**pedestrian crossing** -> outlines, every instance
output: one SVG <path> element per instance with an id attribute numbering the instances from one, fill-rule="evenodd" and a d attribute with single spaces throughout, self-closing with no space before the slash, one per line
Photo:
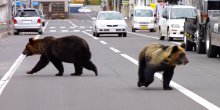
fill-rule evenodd
<path id="1" fill-rule="evenodd" d="M 62 26 L 56 27 L 52 26 L 50 27 L 46 27 L 48 28 L 44 31 L 47 32 L 52 32 L 50 33 L 60 32 L 64 33 L 71 32 L 80 32 L 85 31 L 89 32 L 92 31 L 92 26 L 72 26 L 68 27 Z"/>

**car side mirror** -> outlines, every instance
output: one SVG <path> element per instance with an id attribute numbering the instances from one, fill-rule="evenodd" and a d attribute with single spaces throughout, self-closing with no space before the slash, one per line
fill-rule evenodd
<path id="1" fill-rule="evenodd" d="M 220 33 L 220 24 L 216 23 L 215 22 L 213 30 L 215 34 L 216 33 Z"/>
<path id="2" fill-rule="evenodd" d="M 131 14 L 131 17 L 133 17 L 133 14 Z"/>
<path id="3" fill-rule="evenodd" d="M 161 16 L 166 19 L 167 19 L 169 18 L 165 15 Z"/>

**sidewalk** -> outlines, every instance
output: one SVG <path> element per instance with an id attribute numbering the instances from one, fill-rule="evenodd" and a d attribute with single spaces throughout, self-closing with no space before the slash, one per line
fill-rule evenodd
<path id="1" fill-rule="evenodd" d="M 9 31 L 8 32 L 7 25 L 6 24 L 0 23 L 0 38 L 2 38 L 6 36 L 7 36 Z"/>

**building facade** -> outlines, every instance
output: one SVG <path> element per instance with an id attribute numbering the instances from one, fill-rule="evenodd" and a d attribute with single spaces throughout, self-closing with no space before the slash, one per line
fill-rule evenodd
<path id="1" fill-rule="evenodd" d="M 7 1 L 5 0 L 0 0 L 0 23 L 6 23 L 7 17 L 6 18 L 7 14 L 6 16 L 7 8 Z"/>

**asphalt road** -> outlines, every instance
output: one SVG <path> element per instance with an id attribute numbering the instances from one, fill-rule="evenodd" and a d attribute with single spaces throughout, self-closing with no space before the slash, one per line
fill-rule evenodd
<path id="1" fill-rule="evenodd" d="M 159 78 L 160 74 L 155 75 L 155 81 L 147 88 L 144 87 L 140 88 L 137 87 L 137 72 L 138 68 L 137 64 L 137 60 L 140 50 L 147 44 L 154 42 L 156 42 L 168 45 L 180 44 L 180 42 L 159 41 L 157 32 L 150 33 L 149 31 L 139 31 L 133 34 L 129 28 L 128 37 L 118 37 L 114 35 L 105 35 L 97 38 L 93 36 L 91 30 L 92 22 L 91 17 L 95 16 L 95 12 L 91 14 L 78 14 L 71 19 L 57 20 L 47 20 L 47 24 L 43 35 L 39 36 L 35 33 L 21 33 L 21 35 L 11 36 L 0 39 L 0 51 L 1 55 L 0 60 L 0 72 L 1 84 L 6 84 L 4 87 L 0 84 L 0 90 L 4 90 L 0 95 L 0 109 L 3 110 L 205 110 L 207 109 L 218 110 L 220 106 L 220 72 L 218 71 L 220 62 L 220 58 L 207 58 L 205 54 L 200 55 L 193 52 L 187 52 L 187 55 L 190 61 L 189 64 L 182 66 L 178 66 L 175 70 L 172 85 L 175 89 L 171 91 L 164 91 L 162 88 L 162 82 Z M 22 59 L 21 53 L 30 37 L 37 37 L 42 38 L 46 36 L 62 37 L 69 35 L 76 35 L 82 37 L 89 43 L 92 54 L 92 60 L 98 69 L 99 75 L 96 77 L 92 71 L 84 70 L 84 74 L 77 78 L 69 75 L 74 72 L 74 64 L 64 63 L 64 76 L 60 77 L 56 77 L 55 75 L 58 71 L 56 69 L 51 63 L 46 67 L 37 73 L 32 75 L 27 75 L 25 72 L 33 68 L 39 59 L 39 56 L 25 57 L 27 58 Z"/>

